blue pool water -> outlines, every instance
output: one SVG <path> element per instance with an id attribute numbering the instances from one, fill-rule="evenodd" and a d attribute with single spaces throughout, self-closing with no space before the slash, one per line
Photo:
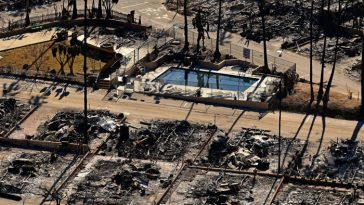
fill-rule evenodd
<path id="1" fill-rule="evenodd" d="M 258 79 L 246 77 L 233 76 L 229 75 L 215 73 L 207 71 L 195 70 L 189 70 L 178 68 L 172 67 L 162 74 L 155 79 L 155 81 L 161 81 L 162 83 L 180 85 L 217 89 L 233 91 L 238 91 L 242 92 L 251 87 L 254 83 L 258 81 Z"/>

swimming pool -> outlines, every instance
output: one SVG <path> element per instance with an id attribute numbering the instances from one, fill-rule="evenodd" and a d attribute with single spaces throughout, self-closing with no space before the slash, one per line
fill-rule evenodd
<path id="1" fill-rule="evenodd" d="M 172 67 L 157 77 L 154 81 L 159 81 L 166 84 L 170 84 L 191 86 L 198 87 L 224 90 L 235 91 L 243 92 L 250 87 L 260 79 L 246 77 L 242 77 L 217 73 L 212 71 L 192 70 L 185 69 Z"/>

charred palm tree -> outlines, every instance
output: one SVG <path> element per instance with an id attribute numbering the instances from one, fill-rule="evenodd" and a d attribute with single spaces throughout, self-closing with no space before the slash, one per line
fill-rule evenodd
<path id="1" fill-rule="evenodd" d="M 267 70 L 268 68 L 268 58 L 267 53 L 266 36 L 265 18 L 266 13 L 268 12 L 268 8 L 266 2 L 266 0 L 258 0 L 258 5 L 261 18 L 262 29 L 263 41 L 263 47 L 264 53 L 263 51 L 264 61 L 264 66 Z"/>
<path id="2" fill-rule="evenodd" d="M 214 60 L 216 60 L 220 59 L 221 55 L 219 48 L 220 40 L 221 21 L 222 5 L 222 0 L 219 0 L 219 11 L 218 18 L 217 31 L 216 44 L 216 48 L 214 54 Z"/>
<path id="3" fill-rule="evenodd" d="M 330 91 L 332 84 L 335 72 L 336 66 L 337 57 L 339 41 L 340 34 L 338 30 L 336 29 L 335 28 L 338 28 L 337 24 L 338 25 L 340 21 L 341 11 L 341 0 L 338 1 L 339 8 L 336 20 L 336 22 L 332 22 L 329 24 L 331 28 L 334 28 L 334 30 L 332 32 L 336 34 L 336 39 L 334 51 L 334 56 L 332 69 L 328 82 L 323 98 L 323 117 L 326 113 L 326 112 L 328 104 Z"/>
<path id="4" fill-rule="evenodd" d="M 76 19 L 78 15 L 77 12 L 77 1 L 76 0 L 72 0 L 72 9 L 73 7 L 72 19 Z"/>
<path id="5" fill-rule="evenodd" d="M 328 0 L 328 2 L 327 11 L 324 10 L 325 5 L 325 1 L 323 0 L 322 1 L 322 3 L 320 11 L 319 21 L 320 25 L 324 30 L 324 41 L 322 54 L 321 63 L 321 71 L 320 78 L 319 89 L 317 97 L 317 105 L 318 107 L 323 97 L 324 91 L 324 78 L 325 62 L 326 54 L 327 38 L 327 34 L 329 27 L 327 23 L 331 20 L 329 20 L 330 16 L 330 10 L 331 0 Z"/>
<path id="6" fill-rule="evenodd" d="M 185 42 L 184 46 L 184 50 L 188 51 L 187 50 L 189 49 L 188 34 L 188 26 L 187 13 L 188 15 L 187 6 L 188 0 L 184 0 L 184 25 L 185 23 L 184 28 Z"/>
<path id="7" fill-rule="evenodd" d="M 97 17 L 98 18 L 102 18 L 103 17 L 102 10 L 102 0 L 99 0 L 98 2 Z"/>
<path id="8" fill-rule="evenodd" d="M 314 101 L 314 97 L 313 80 L 313 18 L 314 2 L 316 1 L 312 0 L 311 0 L 311 4 L 310 19 L 310 91 L 311 97 L 310 104 Z"/>
<path id="9" fill-rule="evenodd" d="M 26 14 L 25 25 L 26 27 L 30 25 L 30 16 L 29 15 L 31 10 L 30 9 L 29 0 L 27 0 L 26 3 Z"/>

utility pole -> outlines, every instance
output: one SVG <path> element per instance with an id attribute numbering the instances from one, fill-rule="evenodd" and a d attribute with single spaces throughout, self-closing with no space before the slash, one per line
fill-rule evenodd
<path id="1" fill-rule="evenodd" d="M 278 133 L 279 135 L 278 142 L 279 140 L 278 145 L 279 143 L 278 152 L 278 174 L 282 173 L 281 172 L 281 128 L 282 122 L 281 124 L 282 111 L 281 107 L 282 101 L 282 77 L 280 77 L 279 87 L 279 91 L 281 91 L 277 94 L 279 94 L 279 106 L 278 104 L 279 108 L 279 133 Z"/>
<path id="2" fill-rule="evenodd" d="M 361 113 L 364 114 L 364 33 L 363 31 L 362 40 L 362 54 L 361 71 Z"/>
<path id="3" fill-rule="evenodd" d="M 88 110 L 87 105 L 87 48 L 86 50 L 87 44 L 87 0 L 85 0 L 84 11 L 84 40 L 83 44 L 84 54 L 84 64 L 83 68 L 84 74 L 84 127 L 84 144 L 88 144 L 89 141 L 88 136 L 88 129 L 87 108 Z"/>

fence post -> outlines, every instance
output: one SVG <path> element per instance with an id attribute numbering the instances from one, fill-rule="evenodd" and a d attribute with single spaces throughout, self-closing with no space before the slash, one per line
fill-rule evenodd
<path id="1" fill-rule="evenodd" d="M 176 39 L 176 35 L 175 26 L 173 24 L 173 38 Z"/>
<path id="2" fill-rule="evenodd" d="M 254 63 L 254 50 L 251 50 L 251 56 L 252 60 L 251 61 L 253 65 Z"/>
<path id="3" fill-rule="evenodd" d="M 194 42 L 195 39 L 194 36 L 194 32 L 192 32 L 192 45 L 196 44 Z"/>
<path id="4" fill-rule="evenodd" d="M 232 54 L 232 45 L 230 41 L 230 57 Z"/>

